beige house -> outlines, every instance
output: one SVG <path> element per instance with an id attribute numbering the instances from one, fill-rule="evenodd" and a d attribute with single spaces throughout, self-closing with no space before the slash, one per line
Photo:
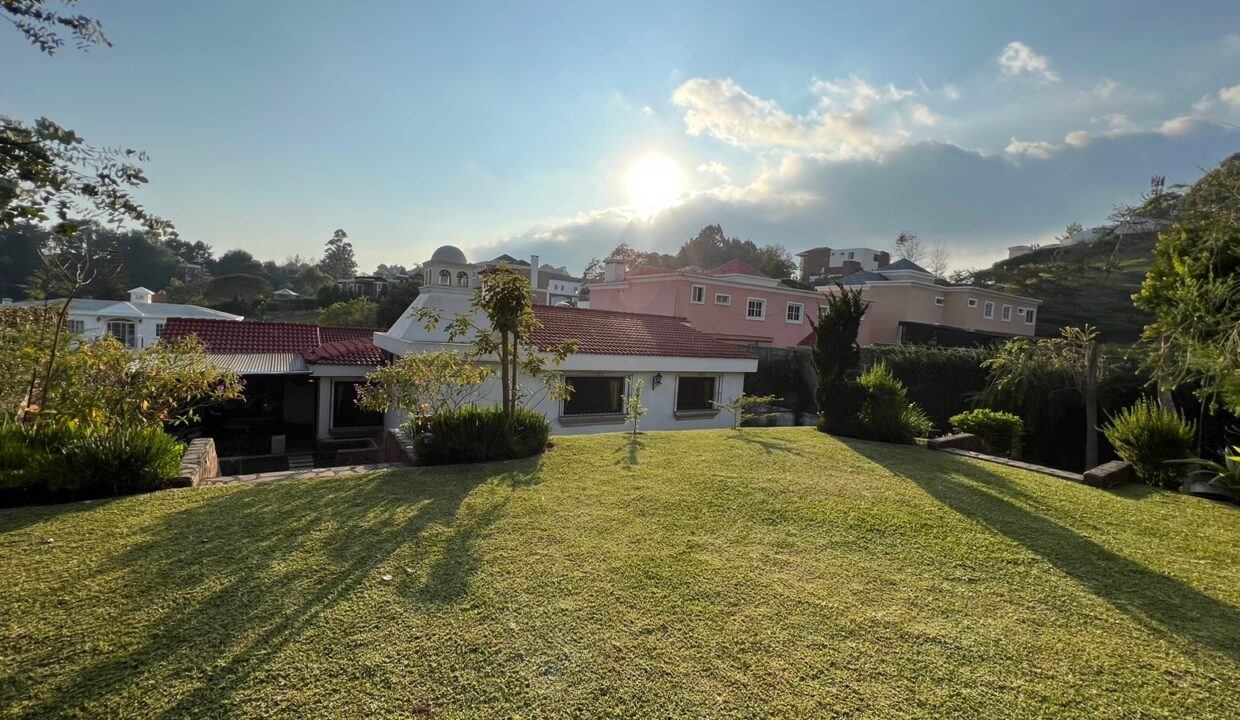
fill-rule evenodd
<path id="1" fill-rule="evenodd" d="M 932 273 L 907 260 L 900 260 L 883 268 L 881 272 L 863 271 L 844 277 L 841 282 L 846 287 L 859 288 L 868 307 L 858 336 L 859 344 L 927 344 L 947 346 L 971 346 L 1000 337 L 1034 336 L 1040 300 L 973 286 L 949 286 L 936 284 Z M 835 290 L 834 286 L 824 286 L 819 289 L 829 294 Z"/>

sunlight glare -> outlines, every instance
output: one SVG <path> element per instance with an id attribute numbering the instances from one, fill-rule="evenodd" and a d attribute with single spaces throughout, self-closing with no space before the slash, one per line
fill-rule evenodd
<path id="1" fill-rule="evenodd" d="M 675 204 L 679 200 L 681 193 L 681 176 L 679 167 L 670 157 L 658 154 L 649 154 L 636 161 L 630 168 L 627 179 L 630 204 L 635 211 L 648 217 L 656 214 L 660 211 Z"/>

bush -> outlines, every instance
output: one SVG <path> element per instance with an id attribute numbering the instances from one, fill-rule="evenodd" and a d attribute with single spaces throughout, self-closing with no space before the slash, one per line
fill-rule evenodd
<path id="1" fill-rule="evenodd" d="M 32 503 L 51 503 L 147 492 L 166 488 L 179 471 L 184 446 L 156 427 L 131 427 L 100 433 L 47 425 L 30 427 L 8 424 L 0 428 L 0 505 L 9 506 Z"/>
<path id="2" fill-rule="evenodd" d="M 902 345 L 898 346 L 871 346 L 862 350 L 862 366 L 867 368 L 880 362 L 886 364 L 892 374 L 905 385 L 909 400 L 919 405 L 938 427 L 947 427 L 951 417 L 972 408 L 974 397 L 983 391 L 988 383 L 988 373 L 981 363 L 994 354 L 993 349 L 944 348 L 927 346 Z"/>
<path id="3" fill-rule="evenodd" d="M 908 402 L 907 393 L 902 383 L 894 377 L 884 363 L 879 363 L 868 370 L 854 382 L 845 382 L 840 386 L 830 405 L 830 412 L 822 413 L 818 425 L 819 430 L 833 434 L 889 442 L 910 444 L 917 437 L 928 435 L 933 429 L 933 424 L 919 406 Z"/>
<path id="4" fill-rule="evenodd" d="M 429 464 L 446 464 L 480 462 L 527 457 L 543 452 L 548 445 L 550 426 L 542 415 L 520 407 L 510 420 L 499 407 L 481 408 L 467 407 L 457 410 L 445 410 L 431 418 L 425 425 L 426 432 L 415 434 L 415 448 L 419 461 Z"/>
<path id="5" fill-rule="evenodd" d="M 1175 412 L 1165 410 L 1150 398 L 1141 398 L 1133 405 L 1109 417 L 1109 421 L 1101 430 L 1121 458 L 1132 466 L 1137 476 L 1149 484 L 1175 490 L 1183 473 L 1181 468 L 1167 462 L 1188 458 L 1194 433 L 1194 425 Z"/>
<path id="6" fill-rule="evenodd" d="M 973 434 L 980 438 L 990 452 L 1007 455 L 1012 451 L 1015 442 L 1024 432 L 1023 422 L 1020 417 L 1010 413 L 982 408 L 956 414 L 949 419 L 954 432 Z"/>

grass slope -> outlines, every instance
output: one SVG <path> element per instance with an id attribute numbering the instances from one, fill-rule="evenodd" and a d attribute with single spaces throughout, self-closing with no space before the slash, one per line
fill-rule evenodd
<path id="1" fill-rule="evenodd" d="M 1089 243 L 1065 247 L 1046 247 L 1020 257 L 1002 261 L 976 275 L 978 282 L 993 282 L 998 289 L 1043 300 L 1036 328 L 1038 336 L 1058 337 L 1060 327 L 1090 324 L 1100 329 L 1103 342 L 1132 343 L 1140 337 L 1143 327 L 1153 319 L 1133 306 L 1131 296 L 1139 290 L 1152 262 L 1156 234 L 1127 235 L 1121 242 L 1110 235 Z"/>
<path id="2" fill-rule="evenodd" d="M 677 717 L 1235 717 L 1240 695 L 1240 511 L 1203 501 L 1134 486 L 1112 493 L 919 449 L 834 439 L 804 428 L 643 434 L 635 445 L 622 435 L 562 438 L 543 458 L 483 466 L 423 469 L 347 479 L 175 491 L 88 504 L 0 511 L 0 717 Z"/>

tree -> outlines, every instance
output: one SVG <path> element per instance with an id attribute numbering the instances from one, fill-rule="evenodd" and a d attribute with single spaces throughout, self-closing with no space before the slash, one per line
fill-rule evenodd
<path id="1" fill-rule="evenodd" d="M 191 242 L 175 237 L 166 239 L 165 245 L 184 262 L 190 264 L 199 266 L 205 270 L 211 267 L 215 261 L 211 246 L 201 241 Z"/>
<path id="2" fill-rule="evenodd" d="M 320 269 L 328 275 L 337 280 L 354 277 L 356 273 L 357 266 L 352 245 L 348 240 L 348 234 L 342 229 L 337 229 L 331 239 L 327 241 L 324 256 L 319 265 Z"/>
<path id="3" fill-rule="evenodd" d="M 989 385 L 983 395 L 985 403 L 1022 407 L 1053 393 L 1068 392 L 1079 394 L 1084 402 L 1086 417 L 1086 431 L 1085 469 L 1098 466 L 1098 387 L 1109 369 L 1100 358 L 1097 342 L 1098 332 L 1088 324 L 1080 328 L 1070 327 L 1061 328 L 1061 337 L 1033 341 L 1023 338 L 1013 339 L 1004 344 L 994 357 L 985 360 L 982 364 L 990 373 Z"/>
<path id="4" fill-rule="evenodd" d="M 915 233 L 906 230 L 901 232 L 897 237 L 895 241 L 895 253 L 899 258 L 907 260 L 913 263 L 920 264 L 925 257 L 926 251 L 922 241 Z"/>
<path id="5" fill-rule="evenodd" d="M 938 279 L 946 280 L 949 269 L 950 257 L 950 250 L 946 244 L 940 241 L 935 244 L 931 251 L 928 270 Z"/>
<path id="6" fill-rule="evenodd" d="M 260 276 L 243 274 L 231 274 L 212 278 L 207 285 L 204 295 L 206 300 L 213 304 L 233 301 L 243 303 L 251 303 L 268 297 L 272 291 L 271 283 L 265 278 Z"/>
<path id="7" fill-rule="evenodd" d="M 217 276 L 234 275 L 246 275 L 261 276 L 265 274 L 262 264 L 254 258 L 252 254 L 242 249 L 234 249 L 226 252 L 215 262 L 211 269 L 212 274 Z"/>
<path id="8" fill-rule="evenodd" d="M 648 409 L 642 402 L 643 380 L 629 377 L 626 381 L 626 390 L 625 394 L 627 398 L 625 419 L 631 426 L 631 434 L 634 438 L 638 433 L 640 418 L 646 414 Z"/>
<path id="9" fill-rule="evenodd" d="M 316 266 L 309 266 L 300 272 L 294 280 L 293 289 L 303 295 L 314 295 L 318 293 L 320 289 L 333 284 L 333 279 Z"/>
<path id="10" fill-rule="evenodd" d="M 1142 339 L 1146 352 L 1146 364 L 1152 369 L 1163 408 L 1172 410 L 1171 389 L 1190 382 L 1199 385 L 1199 394 L 1210 403 L 1221 399 L 1233 413 L 1240 414 L 1240 285 L 1236 284 L 1240 273 L 1240 154 L 1235 154 L 1204 176 L 1186 192 L 1173 215 L 1177 221 L 1158 236 L 1153 262 L 1139 292 L 1132 297 L 1136 306 L 1153 313 L 1155 320 L 1144 328 Z"/>
<path id="11" fill-rule="evenodd" d="M 377 317 L 378 306 L 371 300 L 359 297 L 346 301 L 336 303 L 322 310 L 319 315 L 318 322 L 322 325 L 346 326 L 353 327 L 374 328 L 378 326 Z"/>
<path id="12" fill-rule="evenodd" d="M 1070 222 L 1065 228 L 1063 232 L 1055 236 L 1055 240 L 1064 245 L 1071 236 L 1082 231 L 1084 227 L 1078 222 Z"/>
<path id="13" fill-rule="evenodd" d="M 420 285 L 414 282 L 408 281 L 394 285 L 380 300 L 375 320 L 377 327 L 390 328 L 404 313 L 418 296 Z"/>
<path id="14" fill-rule="evenodd" d="M 45 222 L 56 219 L 58 232 L 69 233 L 92 219 L 114 225 L 132 221 L 144 225 L 149 232 L 161 237 L 173 231 L 172 224 L 146 211 L 129 193 L 148 182 L 139 163 L 147 161 L 145 154 L 131 149 L 91 147 L 78 134 L 44 117 L 28 123 L 0 114 L 0 229 L 21 221 Z M 14 27 L 43 52 L 51 56 L 65 44 L 61 33 L 68 33 L 82 50 L 96 44 L 110 45 L 98 22 L 82 15 L 69 15 L 50 9 L 48 0 L 1 0 L 0 10 Z"/>
<path id="15" fill-rule="evenodd" d="M 744 393 L 730 400 L 722 402 L 711 401 L 714 407 L 732 415 L 733 420 L 732 429 L 739 430 L 744 422 L 774 415 L 774 413 L 757 413 L 752 411 L 753 408 L 767 406 L 779 401 L 774 395 L 748 395 Z"/>
<path id="16" fill-rule="evenodd" d="M 481 397 L 481 384 L 493 374 L 489 368 L 454 350 L 440 350 L 426 353 L 409 353 L 392 364 L 368 373 L 366 383 L 358 388 L 358 406 L 377 412 L 400 411 L 409 415 L 416 423 L 444 412 L 455 411 L 475 404 Z"/>
<path id="17" fill-rule="evenodd" d="M 168 286 L 171 280 L 179 275 L 181 259 L 163 243 L 141 232 L 129 232 L 120 236 L 119 241 L 120 258 L 127 270 L 129 282 L 134 286 L 142 286 L 154 290 L 160 290 Z"/>
<path id="18" fill-rule="evenodd" d="M 390 265 L 380 263 L 374 272 L 375 276 L 391 280 L 396 280 L 403 276 L 409 276 L 409 271 L 405 266 L 396 264 Z"/>
<path id="19" fill-rule="evenodd" d="M 818 409 L 827 429 L 839 428 L 850 421 L 857 408 L 847 399 L 855 395 L 847 389 L 846 374 L 860 364 L 860 349 L 857 338 L 866 307 L 861 297 L 861 290 L 846 288 L 837 282 L 835 292 L 826 294 L 823 311 L 817 322 L 810 320 L 814 333 L 814 343 L 810 351 L 819 378 L 815 396 Z"/>
<path id="20" fill-rule="evenodd" d="M 43 265 L 43 253 L 49 241 L 49 231 L 33 223 L 24 222 L 5 228 L 0 228 L 0 297 L 20 299 L 26 296 L 26 287 L 29 280 Z"/>
<path id="21" fill-rule="evenodd" d="M 74 228 L 72 232 L 51 233 L 44 249 L 42 267 L 37 270 L 27 283 L 27 296 L 35 299 L 81 297 L 119 300 L 127 297 L 127 290 L 132 287 L 122 251 L 121 235 L 113 230 L 92 222 Z"/>

